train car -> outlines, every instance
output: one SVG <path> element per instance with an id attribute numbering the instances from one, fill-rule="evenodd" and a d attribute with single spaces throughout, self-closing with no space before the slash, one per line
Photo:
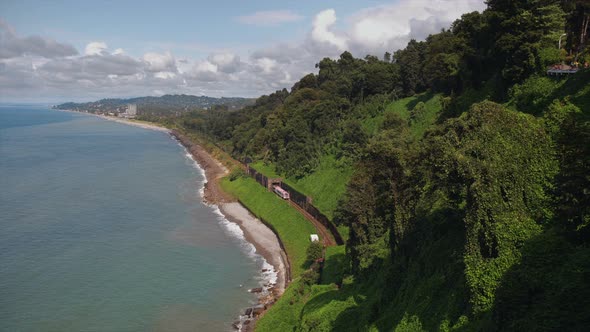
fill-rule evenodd
<path id="1" fill-rule="evenodd" d="M 285 200 L 289 200 L 290 198 L 290 194 L 279 186 L 277 185 L 273 187 L 274 189 L 273 191 L 280 197 Z"/>

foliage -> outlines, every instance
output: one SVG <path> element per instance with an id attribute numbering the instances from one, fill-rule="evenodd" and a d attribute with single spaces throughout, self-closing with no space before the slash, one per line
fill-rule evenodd
<path id="1" fill-rule="evenodd" d="M 306 285 L 311 285 L 315 284 L 319 281 L 320 277 L 320 275 L 316 268 L 313 268 L 313 266 L 309 269 L 302 273 L 301 277 L 301 281 Z"/>
<path id="2" fill-rule="evenodd" d="M 546 97 L 551 94 L 555 88 L 555 84 L 550 78 L 534 76 L 525 81 L 521 84 L 514 85 L 511 91 L 511 97 L 518 110 L 526 113 L 538 115 L 546 108 Z"/>
<path id="3" fill-rule="evenodd" d="M 311 263 L 323 257 L 323 251 L 324 249 L 322 245 L 319 241 L 314 241 L 309 244 L 309 245 L 306 252 L 307 261 Z"/>
<path id="4" fill-rule="evenodd" d="M 464 188 L 452 189 L 459 191 L 458 203 L 465 204 L 466 248 L 465 258 L 467 282 L 472 294 L 471 301 L 475 313 L 486 311 L 490 308 L 498 281 L 505 271 L 520 258 L 518 250 L 524 241 L 540 232 L 539 224 L 550 219 L 549 196 L 547 192 L 551 187 L 551 182 L 556 172 L 556 163 L 552 155 L 549 137 L 544 133 L 538 121 L 529 116 L 506 110 L 496 104 L 485 102 L 473 106 L 470 112 L 455 120 L 450 120 L 437 132 L 431 134 L 427 141 L 427 154 L 436 158 L 430 159 L 436 173 L 453 174 L 450 178 L 443 177 L 441 185 L 450 188 L 460 183 Z"/>

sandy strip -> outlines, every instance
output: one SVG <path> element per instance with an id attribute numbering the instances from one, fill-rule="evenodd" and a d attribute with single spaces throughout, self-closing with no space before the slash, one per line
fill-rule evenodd
<path id="1" fill-rule="evenodd" d="M 154 130 L 169 133 L 171 130 L 167 128 L 159 126 L 152 124 L 141 122 L 129 119 L 120 118 L 108 116 L 97 115 L 98 117 L 111 121 L 120 123 L 134 126 L 146 129 Z"/>
<path id="2" fill-rule="evenodd" d="M 277 282 L 274 291 L 276 296 L 280 296 L 284 292 L 285 280 L 285 271 L 286 269 L 283 258 L 284 253 L 279 243 L 279 240 L 272 230 L 271 230 L 258 219 L 251 215 L 248 210 L 239 203 L 235 202 L 225 203 L 220 205 L 220 211 L 225 215 L 227 219 L 238 224 L 244 232 L 244 235 L 247 241 L 254 244 L 258 253 L 264 257 L 268 263 L 274 267 L 277 272 Z"/>
<path id="3" fill-rule="evenodd" d="M 106 120 L 120 123 L 138 127 L 146 129 L 160 131 L 165 132 L 170 134 L 171 130 L 165 127 L 159 126 L 155 124 L 143 122 L 131 119 L 121 118 L 118 117 L 101 115 L 88 112 L 82 112 L 70 110 L 52 109 L 53 110 L 63 112 L 70 112 L 80 114 L 84 114 L 101 118 Z"/>

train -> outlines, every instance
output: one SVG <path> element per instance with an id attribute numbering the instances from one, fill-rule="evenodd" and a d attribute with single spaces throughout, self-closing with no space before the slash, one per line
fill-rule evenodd
<path id="1" fill-rule="evenodd" d="M 274 193 L 278 195 L 280 197 L 285 200 L 289 200 L 290 198 L 290 197 L 289 193 L 279 186 L 278 185 L 274 185 L 273 188 Z"/>

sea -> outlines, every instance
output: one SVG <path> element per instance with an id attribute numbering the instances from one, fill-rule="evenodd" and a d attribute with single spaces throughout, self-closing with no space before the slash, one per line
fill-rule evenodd
<path id="1" fill-rule="evenodd" d="M 232 324 L 247 307 L 258 301 L 247 289 L 260 286 L 274 276 L 260 273 L 268 265 L 245 240 L 238 226 L 226 220 L 216 207 L 202 203 L 202 190 L 206 180 L 203 172 L 183 147 L 166 133 L 109 121 L 87 114 L 52 110 L 47 107 L 19 105 L 0 106 L 0 331 L 232 331 Z"/>

